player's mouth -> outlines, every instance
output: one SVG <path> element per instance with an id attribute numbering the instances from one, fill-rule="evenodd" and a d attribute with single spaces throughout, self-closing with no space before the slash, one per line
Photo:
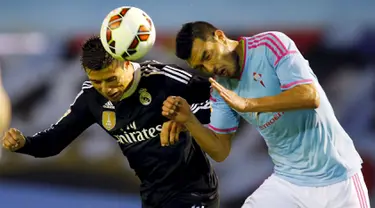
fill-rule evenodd
<path id="1" fill-rule="evenodd" d="M 221 68 L 221 69 L 216 70 L 216 74 L 220 76 L 226 76 L 226 72 L 225 68 Z"/>
<path id="2" fill-rule="evenodd" d="M 108 97 L 112 100 L 118 100 L 120 98 L 121 94 L 120 92 L 114 92 L 116 93 L 109 94 Z"/>

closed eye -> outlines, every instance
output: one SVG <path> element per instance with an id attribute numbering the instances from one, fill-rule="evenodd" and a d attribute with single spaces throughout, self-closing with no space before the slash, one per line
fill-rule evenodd
<path id="1" fill-rule="evenodd" d="M 106 78 L 106 82 L 112 82 L 117 80 L 117 77 L 113 76 L 114 77 L 111 77 L 107 79 Z"/>
<path id="2" fill-rule="evenodd" d="M 212 56 L 211 54 L 207 54 L 204 60 L 207 61 L 211 60 Z"/>
<path id="3" fill-rule="evenodd" d="M 92 80 L 90 81 L 94 84 L 100 84 L 101 82 L 102 81 Z"/>

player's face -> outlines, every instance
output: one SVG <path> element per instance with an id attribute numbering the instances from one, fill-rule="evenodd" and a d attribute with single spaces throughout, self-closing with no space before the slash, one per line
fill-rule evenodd
<path id="1" fill-rule="evenodd" d="M 86 71 L 89 78 L 92 83 L 94 88 L 105 97 L 109 100 L 114 102 L 119 101 L 132 82 L 133 78 L 133 74 L 134 70 L 132 66 L 129 62 L 114 61 L 110 66 L 104 69 L 98 71 L 92 70 L 87 69 Z"/>
<path id="2" fill-rule="evenodd" d="M 211 75 L 215 75 L 229 77 L 234 77 L 238 71 L 239 65 L 237 59 L 237 54 L 228 43 L 227 39 L 222 31 L 217 31 L 213 40 L 204 41 L 198 38 L 194 40 L 193 44 L 191 57 L 187 61 L 190 66 L 203 72 Z"/>

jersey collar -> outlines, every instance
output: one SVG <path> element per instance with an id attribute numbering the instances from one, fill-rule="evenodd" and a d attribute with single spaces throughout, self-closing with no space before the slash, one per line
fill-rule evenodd
<path id="1" fill-rule="evenodd" d="M 120 100 L 122 100 L 132 95 L 136 90 L 140 81 L 141 77 L 141 75 L 140 64 L 133 62 L 131 62 L 132 65 L 134 69 L 134 76 L 132 84 L 129 89 L 125 92 Z"/>

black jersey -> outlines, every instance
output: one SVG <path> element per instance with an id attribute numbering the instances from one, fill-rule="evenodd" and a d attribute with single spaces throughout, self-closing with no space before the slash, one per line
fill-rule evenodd
<path id="1" fill-rule="evenodd" d="M 179 193 L 187 193 L 195 195 L 215 195 L 217 190 L 217 178 L 206 155 L 188 133 L 181 132 L 179 142 L 167 147 L 162 147 L 160 143 L 160 134 L 163 122 L 168 120 L 161 115 L 162 102 L 169 96 L 180 96 L 185 98 L 191 106 L 192 111 L 203 124 L 209 123 L 210 105 L 209 107 L 210 84 L 206 78 L 193 75 L 174 65 L 168 65 L 153 61 L 140 64 L 134 64 L 135 70 L 133 84 L 125 94 L 125 98 L 116 103 L 111 102 L 97 92 L 88 81 L 84 83 L 81 91 L 64 117 L 59 121 L 46 130 L 31 136 L 26 137 L 26 145 L 17 152 L 31 155 L 37 157 L 49 157 L 59 153 L 87 128 L 96 122 L 117 141 L 123 153 L 127 158 L 131 167 L 139 178 L 141 182 L 141 197 L 145 207 L 159 207 Z"/>

